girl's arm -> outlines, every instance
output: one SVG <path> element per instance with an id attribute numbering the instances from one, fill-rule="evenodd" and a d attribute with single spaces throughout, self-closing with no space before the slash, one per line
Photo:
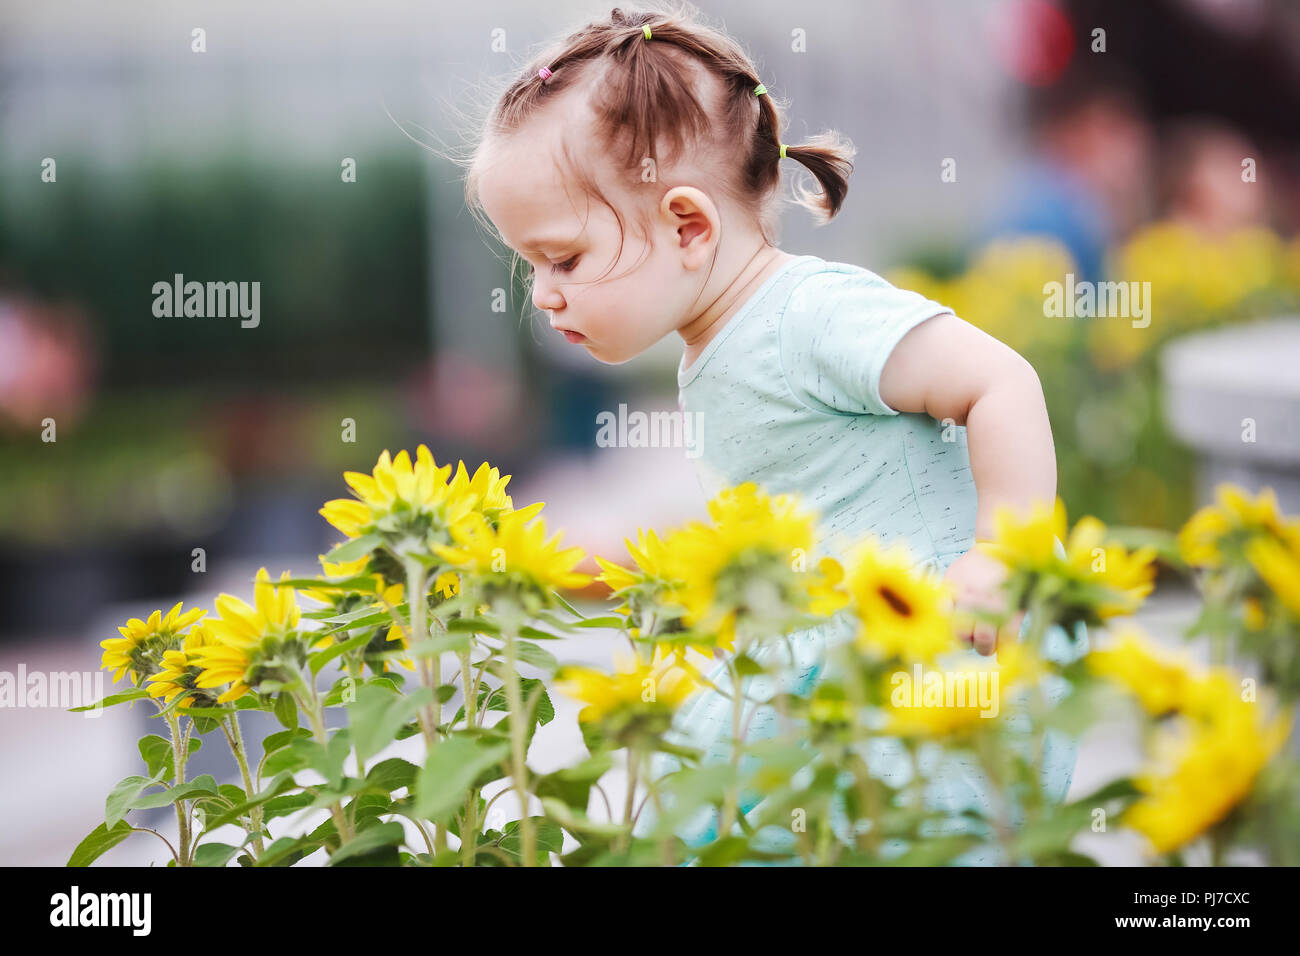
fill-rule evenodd
<path id="1" fill-rule="evenodd" d="M 1023 512 L 1035 501 L 1054 502 L 1057 478 L 1054 445 L 1040 381 L 1032 366 L 1013 349 L 958 317 L 946 313 L 932 317 L 909 330 L 892 351 L 881 372 L 879 394 L 886 404 L 901 412 L 923 412 L 940 421 L 947 418 L 966 427 L 969 456 L 978 497 L 976 539 L 992 538 L 994 513 L 999 505 L 1009 505 Z"/>
<path id="2" fill-rule="evenodd" d="M 993 517 L 998 506 L 1010 506 L 1023 513 L 1036 501 L 1053 502 L 1056 496 L 1056 470 L 1054 446 L 1041 386 L 1037 374 L 1029 363 L 1011 348 L 954 315 L 944 313 L 929 318 L 907 332 L 885 361 L 879 384 L 880 398 L 899 412 L 923 412 L 939 420 L 948 419 L 966 427 L 968 451 L 978 499 L 975 533 L 977 540 L 993 537 Z M 1000 588 L 1007 569 L 974 548 L 950 563 L 943 577 L 953 590 L 954 610 L 984 609 L 1000 611 L 1006 599 Z M 958 613 L 952 618 L 957 637 L 985 656 L 996 652 L 1000 633 L 992 624 Z M 1002 633 L 1013 641 L 1019 633 L 1025 612 L 1016 611 Z"/>

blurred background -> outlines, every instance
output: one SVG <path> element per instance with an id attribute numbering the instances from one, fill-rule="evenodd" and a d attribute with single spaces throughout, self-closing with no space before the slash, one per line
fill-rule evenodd
<path id="1" fill-rule="evenodd" d="M 207 606 L 221 589 L 247 596 L 257 566 L 309 575 L 336 538 L 316 509 L 345 493 L 343 469 L 369 470 L 379 452 L 428 443 L 439 463 L 490 461 L 511 475 L 515 501 L 547 500 L 548 524 L 591 552 L 623 558 L 622 537 L 703 513 L 703 496 L 682 449 L 597 448 L 597 412 L 675 409 L 679 342 L 668 340 L 627 365 L 606 368 L 555 336 L 463 206 L 460 169 L 419 144 L 462 145 L 473 133 L 460 118 L 554 32 L 609 13 L 611 3 L 481 3 L 201 1 L 6 5 L 0 16 L 0 648 L 0 669 L 93 671 L 117 624 L 179 601 Z M 1221 476 L 1277 487 L 1285 512 L 1300 512 L 1296 311 L 1300 293 L 1300 7 L 1286 0 L 875 0 L 871 3 L 702 0 L 697 6 L 748 46 L 768 87 L 791 102 L 787 143 L 835 127 L 859 146 L 845 210 L 820 229 L 801 208 L 787 211 L 780 243 L 786 251 L 861 265 L 940 301 L 1026 355 L 1039 371 L 1052 415 L 1062 494 L 1072 519 L 1089 512 L 1111 523 L 1177 528 Z M 0 834 L 0 862 L 61 863 L 102 812 L 102 794 L 131 767 L 142 716 L 118 707 L 93 724 L 58 710 L 0 710 L 0 764 L 9 778 L 0 809 L 48 807 L 38 825 Z M 1151 282 L 1151 320 L 1045 316 L 1043 285 L 1069 275 L 1080 281 Z M 155 316 L 153 285 L 184 281 L 260 282 L 260 320 Z M 1261 421 L 1258 438 L 1225 441 L 1221 412 L 1235 430 L 1239 406 Z M 1177 601 L 1160 606 L 1167 634 L 1180 626 Z M 608 649 L 591 641 L 573 652 L 604 661 Z M 130 862 L 127 844 L 105 859 Z"/>

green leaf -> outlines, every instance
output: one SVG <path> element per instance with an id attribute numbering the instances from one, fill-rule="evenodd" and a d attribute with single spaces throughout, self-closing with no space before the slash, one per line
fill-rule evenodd
<path id="1" fill-rule="evenodd" d="M 240 817 L 246 814 L 253 808 L 266 803 L 286 790 L 296 786 L 291 774 L 287 772 L 282 772 L 274 776 L 262 792 L 243 802 L 208 820 L 203 832 L 210 832 L 224 825 L 237 822 Z"/>
<path id="2" fill-rule="evenodd" d="M 106 799 L 105 822 L 110 829 L 121 821 L 135 802 L 148 787 L 158 784 L 162 780 L 164 771 L 159 769 L 151 778 L 135 775 L 126 777 L 112 789 Z"/>
<path id="3" fill-rule="evenodd" d="M 254 866 L 291 866 L 319 847 L 322 842 L 307 835 L 297 837 L 281 837 L 276 839 L 255 862 Z"/>
<path id="4" fill-rule="evenodd" d="M 447 620 L 446 629 L 450 632 L 464 632 L 494 634 L 500 634 L 500 627 L 497 623 L 487 619 L 475 617 L 458 617 Z"/>
<path id="5" fill-rule="evenodd" d="M 311 732 L 305 728 L 300 727 L 295 729 L 276 732 L 266 737 L 262 742 L 263 754 L 267 756 L 289 745 L 292 740 L 302 737 L 311 737 Z"/>
<path id="6" fill-rule="evenodd" d="M 393 757 L 382 761 L 371 768 L 366 775 L 366 783 L 370 786 L 375 787 L 389 793 L 402 787 L 412 787 L 419 772 L 419 767 L 405 759 Z"/>
<path id="7" fill-rule="evenodd" d="M 559 853 L 563 843 L 563 832 L 559 824 L 540 816 L 532 817 L 537 861 L 547 860 L 546 854 L 552 852 Z M 505 825 L 503 838 L 497 843 L 498 848 L 517 860 L 522 860 L 522 842 L 520 834 L 521 820 L 512 820 Z"/>
<path id="8" fill-rule="evenodd" d="M 497 766 L 510 752 L 509 743 L 489 744 L 466 736 L 456 735 L 439 742 L 431 750 L 417 780 L 413 813 L 418 817 L 444 823 L 465 800 L 468 790 L 480 774 Z"/>
<path id="9" fill-rule="evenodd" d="M 543 640 L 558 640 L 563 639 L 559 636 L 530 625 L 522 625 L 519 629 L 519 635 Z"/>
<path id="10" fill-rule="evenodd" d="M 340 544 L 324 556 L 324 561 L 335 564 L 351 561 L 368 554 L 384 542 L 380 535 L 372 533 L 356 537 Z"/>
<path id="11" fill-rule="evenodd" d="M 446 652 L 464 652 L 470 650 L 471 645 L 469 636 L 463 633 L 449 633 L 444 635 L 406 647 L 383 652 L 377 656 L 383 659 L 391 659 L 407 657 L 416 658 L 434 657 Z"/>
<path id="12" fill-rule="evenodd" d="M 584 812 L 571 807 L 554 797 L 544 797 L 541 802 L 549 818 L 554 820 L 564 828 L 576 834 L 586 834 L 611 838 L 623 835 L 627 830 L 626 825 L 614 823 L 602 823 L 589 820 Z"/>
<path id="13" fill-rule="evenodd" d="M 122 703 L 148 697 L 150 696 L 144 688 L 133 688 L 126 691 L 108 696 L 93 704 L 69 708 L 68 712 L 78 712 L 113 706 Z"/>
<path id="14" fill-rule="evenodd" d="M 276 698 L 274 706 L 274 713 L 278 721 L 289 730 L 297 729 L 299 725 L 297 705 L 292 695 L 287 693 L 280 693 Z"/>
<path id="15" fill-rule="evenodd" d="M 571 626 L 575 627 L 594 628 L 606 628 L 623 629 L 627 624 L 627 618 L 617 615 L 608 615 L 597 617 L 587 618 L 573 623 Z"/>
<path id="16" fill-rule="evenodd" d="M 309 668 L 313 675 L 318 674 L 323 667 L 332 660 L 353 650 L 363 647 L 369 643 L 372 635 L 367 631 L 342 642 L 337 642 L 319 652 L 312 654 L 309 658 Z"/>
<path id="17" fill-rule="evenodd" d="M 201 867 L 225 867 L 241 847 L 213 842 L 200 845 L 195 849 L 194 865 Z"/>
<path id="18" fill-rule="evenodd" d="M 286 585 L 299 589 L 312 588 L 328 591 L 346 591 L 372 594 L 377 592 L 377 578 L 372 575 L 357 575 L 349 577 L 333 578 L 293 578 L 275 582 L 277 586 Z"/>
<path id="19" fill-rule="evenodd" d="M 67 862 L 66 867 L 86 867 L 101 855 L 127 838 L 133 831 L 131 826 L 122 819 L 110 827 L 102 823 L 78 844 Z"/>
<path id="20" fill-rule="evenodd" d="M 177 801 L 195 794 L 218 795 L 216 780 L 210 775 L 203 775 L 193 780 L 161 792 L 142 796 L 131 804 L 130 809 L 152 809 L 158 807 L 171 805 Z"/>
<path id="21" fill-rule="evenodd" d="M 584 617 L 568 600 L 564 598 L 558 590 L 552 588 L 551 593 L 558 603 L 577 618 L 583 619 Z"/>
<path id="22" fill-rule="evenodd" d="M 543 670 L 554 671 L 558 665 L 558 661 L 552 654 L 536 644 L 521 640 L 516 642 L 516 647 L 519 660 L 525 663 Z"/>
<path id="23" fill-rule="evenodd" d="M 172 741 L 157 735 L 147 735 L 138 740 L 138 748 L 150 774 L 155 775 L 161 769 L 164 773 L 161 780 L 168 781 L 174 779 L 174 767 Z M 189 744 L 189 753 L 194 754 L 202 745 L 201 739 L 191 738 Z"/>
<path id="24" fill-rule="evenodd" d="M 381 687 L 368 684 L 358 688 L 356 701 L 347 706 L 353 742 L 359 759 L 363 761 L 378 753 L 396 739 L 396 734 L 419 708 L 434 701 L 432 688 L 422 687 L 409 694 L 395 694 Z"/>
<path id="25" fill-rule="evenodd" d="M 738 836 L 729 836 L 717 840 L 705 847 L 699 854 L 699 865 L 706 867 L 729 866 L 746 858 L 749 850 L 749 838 Z"/>
<path id="26" fill-rule="evenodd" d="M 328 865 L 335 866 L 360 855 L 367 854 L 380 848 L 401 846 L 405 839 L 405 830 L 399 822 L 387 822 L 366 829 L 334 853 L 330 858 Z"/>
<path id="27" fill-rule="evenodd" d="M 266 802 L 262 815 L 262 819 L 264 823 L 276 818 L 286 816 L 299 811 L 312 804 L 314 799 L 311 793 L 296 793 L 274 798 Z"/>
<path id="28" fill-rule="evenodd" d="M 565 768 L 537 778 L 532 788 L 534 794 L 540 798 L 555 796 L 568 806 L 585 812 L 589 802 L 590 790 L 603 774 L 610 770 L 614 762 L 611 754 L 606 753 L 586 759 L 574 767 Z"/>

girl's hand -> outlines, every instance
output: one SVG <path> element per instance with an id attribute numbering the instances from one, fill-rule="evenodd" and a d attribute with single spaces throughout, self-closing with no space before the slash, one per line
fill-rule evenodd
<path id="1" fill-rule="evenodd" d="M 1000 588 L 1006 574 L 1006 566 L 976 549 L 971 549 L 953 562 L 946 570 L 943 579 L 952 588 L 954 605 L 950 608 L 954 616 L 955 631 L 959 640 L 973 647 L 982 655 L 988 656 L 996 651 L 999 633 L 991 623 L 972 619 L 965 611 L 980 609 L 997 612 L 1005 610 L 1006 596 Z M 1001 633 L 1013 640 L 1018 636 L 1024 612 L 1018 610 Z"/>

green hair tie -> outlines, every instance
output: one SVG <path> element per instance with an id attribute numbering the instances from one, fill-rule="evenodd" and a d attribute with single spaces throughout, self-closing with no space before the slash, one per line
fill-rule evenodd
<path id="1" fill-rule="evenodd" d="M 787 144 L 780 144 L 780 158 L 787 158 Z"/>
<path id="2" fill-rule="evenodd" d="M 766 87 L 761 82 L 754 88 L 754 95 L 759 96 L 764 94 L 768 92 Z"/>
<path id="3" fill-rule="evenodd" d="M 652 38 L 651 27 L 647 24 L 648 25 L 643 25 L 643 32 L 644 38 L 648 40 Z"/>

